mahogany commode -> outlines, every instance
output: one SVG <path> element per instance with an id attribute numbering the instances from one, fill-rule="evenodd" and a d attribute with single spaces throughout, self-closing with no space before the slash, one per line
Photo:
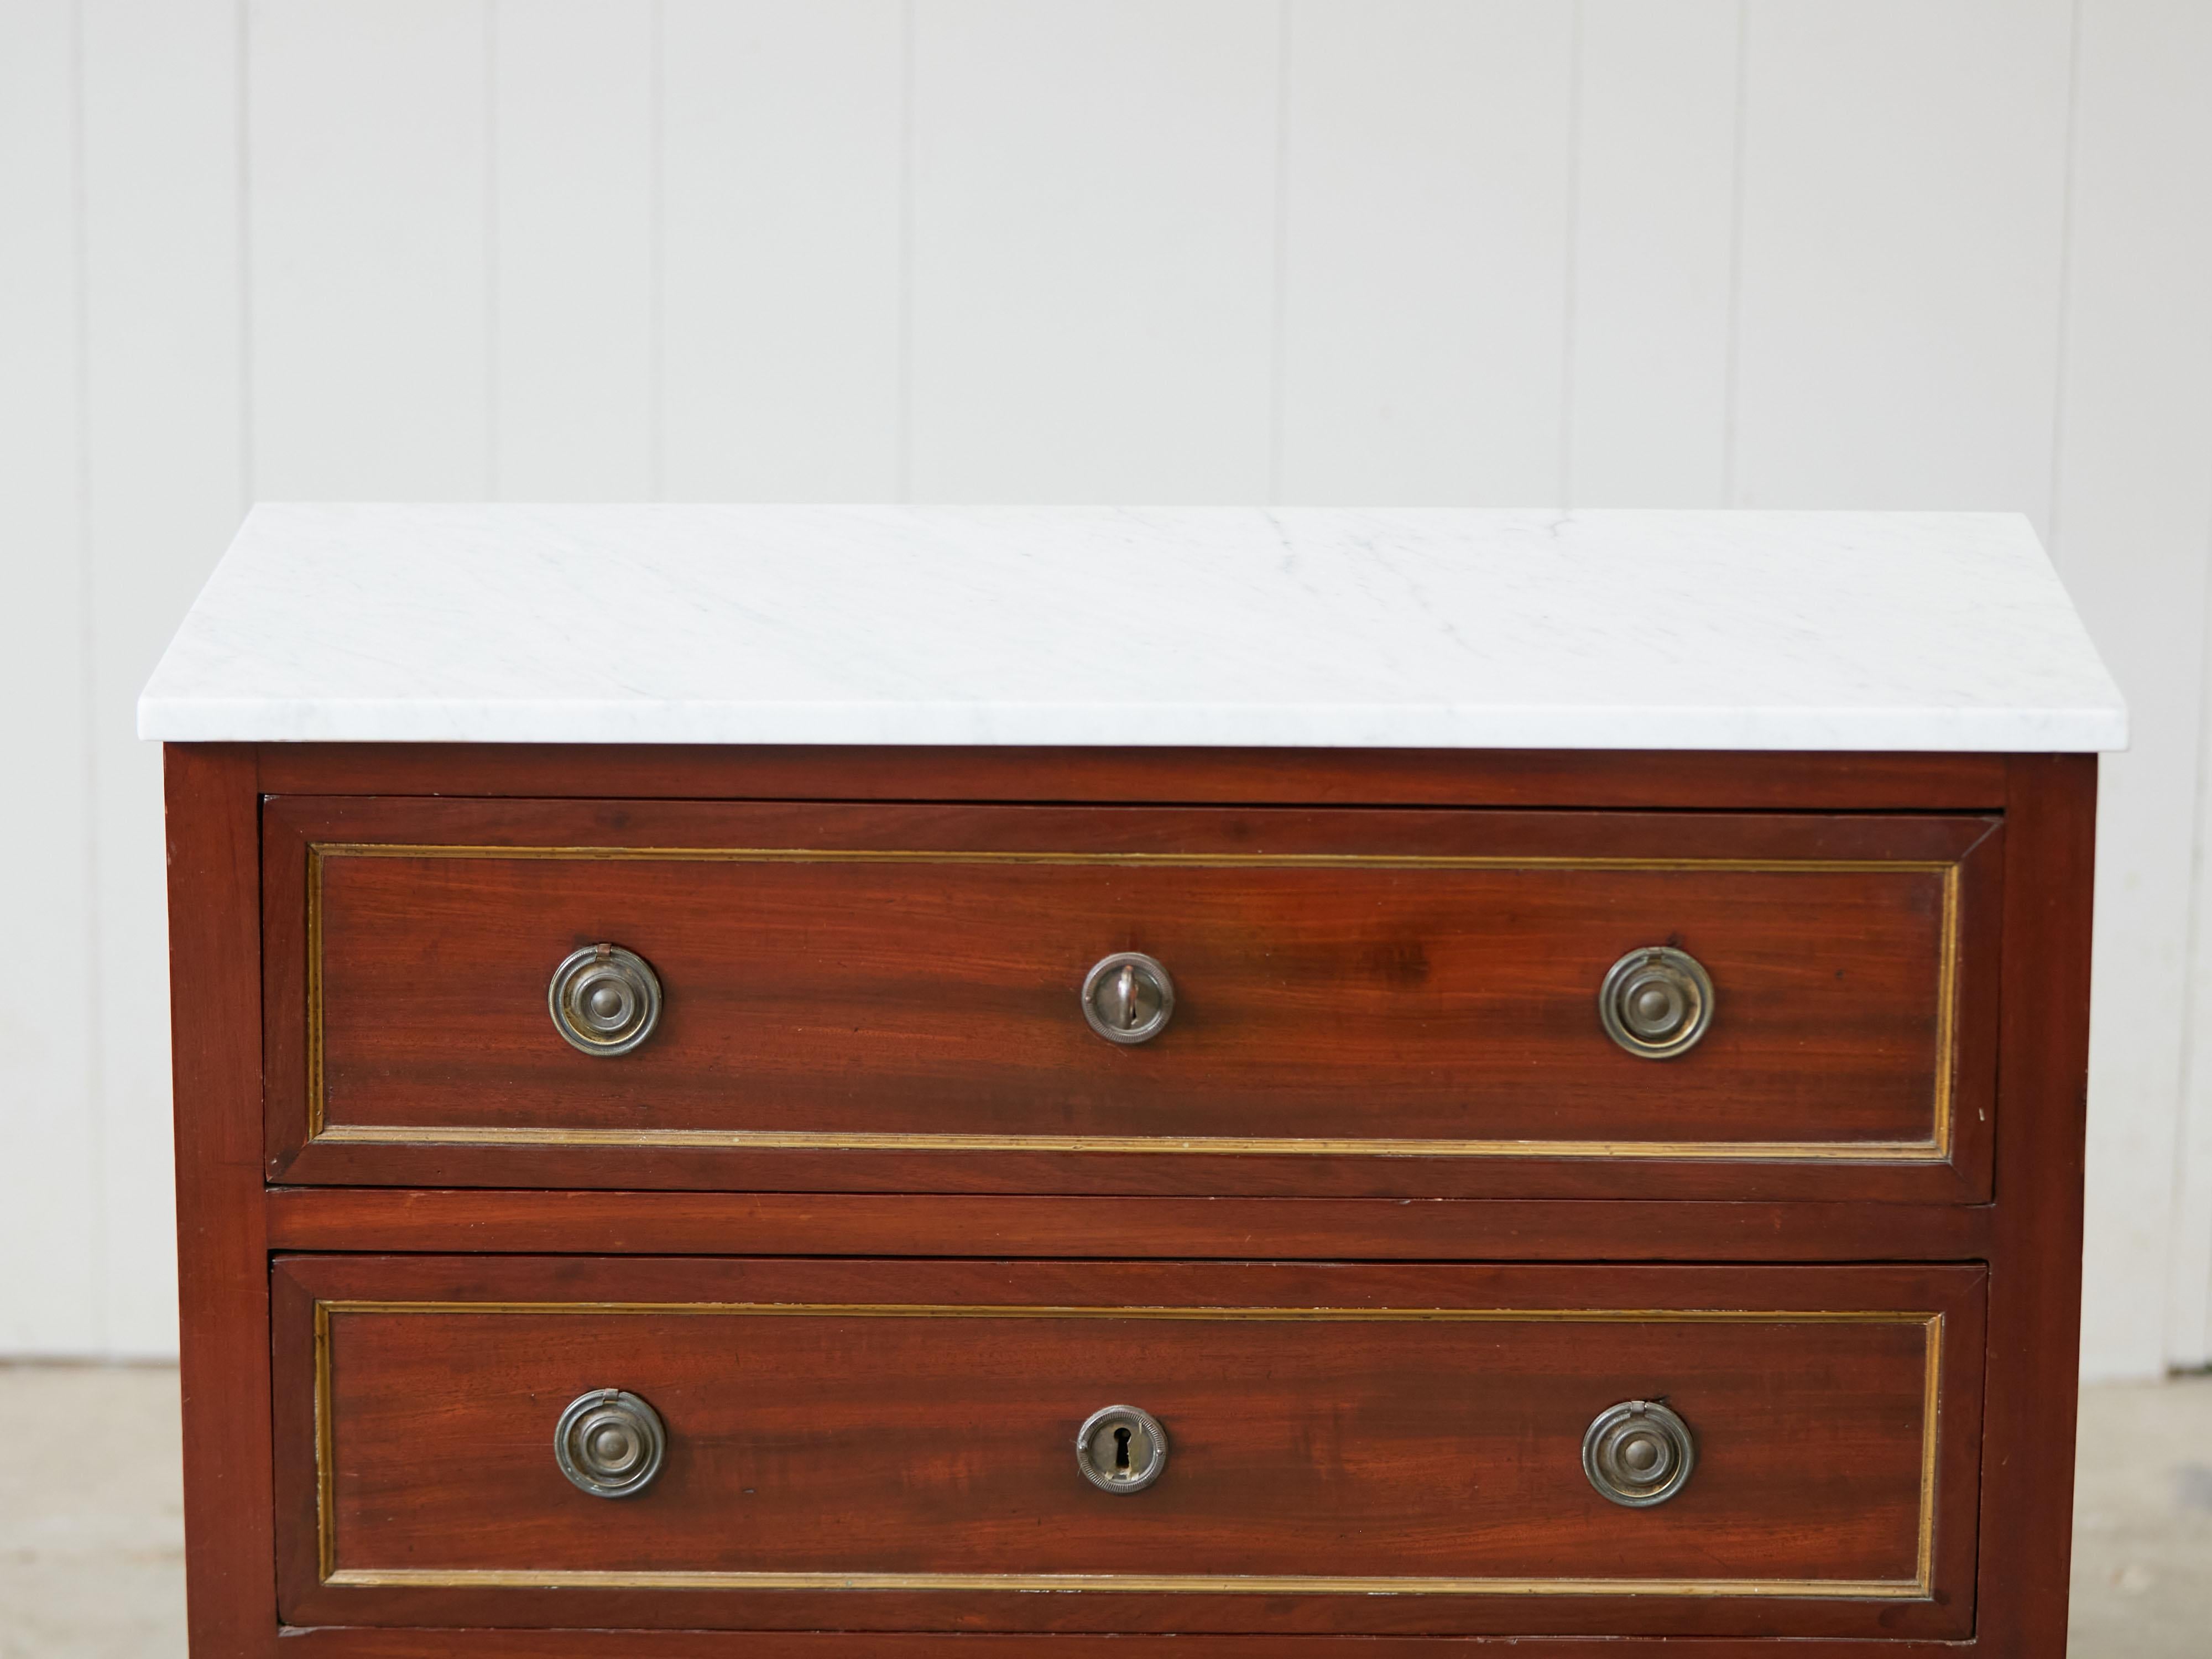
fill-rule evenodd
<path id="1" fill-rule="evenodd" d="M 2120 706 L 2024 524 L 1969 515 L 325 507 L 257 509 L 145 695 L 141 728 L 167 742 L 191 1610 L 194 1655 L 602 1656 L 1425 1653 L 1541 1636 L 1561 1656 L 1747 1653 L 1790 1641 L 1820 1655 L 2062 1654 L 2070 1497 L 2094 752 L 2124 739 Z M 1654 551 L 1735 575 L 1729 604 L 1625 634 L 1604 612 Z M 1106 547 L 1182 564 L 1146 614 L 1068 604 Z M 582 571 L 629 567 L 657 598 L 598 614 Z M 931 607 L 935 561 L 958 561 L 967 608 Z M 475 615 L 482 647 L 457 655 L 436 621 Z M 1133 659 L 1142 695 L 1100 695 L 1103 671 Z M 567 653 L 589 619 L 606 638 L 592 663 Z"/>

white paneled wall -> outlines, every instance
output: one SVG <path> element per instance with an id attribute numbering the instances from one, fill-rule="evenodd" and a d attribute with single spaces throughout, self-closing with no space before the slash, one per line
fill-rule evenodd
<path id="1" fill-rule="evenodd" d="M 519 499 L 647 498 L 655 495 L 656 313 L 659 43 L 653 28 L 638 27 L 638 0 L 495 0 L 489 17 L 489 176 L 483 182 L 488 251 L 489 494 Z"/>
<path id="2" fill-rule="evenodd" d="M 659 126 L 646 123 L 658 146 L 659 258 L 647 314 L 658 319 L 651 360 L 660 387 L 653 409 L 657 493 L 676 499 L 896 501 L 905 494 L 909 468 L 912 29 L 901 0 L 670 0 L 645 21 L 660 29 Z"/>
<path id="3" fill-rule="evenodd" d="M 2062 339 L 2062 400 L 2052 477 L 2054 554 L 2133 710 L 2134 751 L 2106 768 L 2100 816 L 2090 1188 L 2093 1200 L 2085 1334 L 2093 1364 L 2112 1371 L 2146 1370 L 2165 1357 L 2198 1365 L 2211 1358 L 2207 1249 L 2212 1239 L 2212 893 L 2203 879 L 2205 743 L 2206 550 L 2212 516 L 2212 102 L 2203 95 L 2212 58 L 2212 6 L 2133 2 L 2084 6 L 2075 37 L 2075 113 Z"/>
<path id="4" fill-rule="evenodd" d="M 2041 526 L 2136 711 L 2136 750 L 2108 764 L 2100 853 L 2087 1364 L 2106 1375 L 2212 1359 L 2212 909 L 2204 900 L 2207 576 L 2212 526 L 2212 10 L 2197 0 L 9 0 L 0 15 L 0 682 L 9 708 L 0 920 L 38 994 L 0 997 L 0 1352 L 152 1354 L 173 1344 L 158 757 L 130 737 L 131 696 L 252 498 L 926 499 L 2014 507 Z"/>
<path id="5" fill-rule="evenodd" d="M 246 415 L 235 7 L 226 0 L 81 5 L 79 114 L 82 440 L 75 470 L 85 506 L 77 556 L 88 647 L 80 717 L 90 763 L 90 888 L 96 975 L 88 1010 L 89 1121 L 98 1126 L 94 1177 L 65 1194 L 98 1228 L 100 1282 L 88 1309 L 101 1352 L 132 1355 L 167 1351 L 174 1324 L 163 859 L 159 760 L 132 735 L 137 689 L 236 521 L 243 495 Z"/>
<path id="6" fill-rule="evenodd" d="M 1701 507 L 1728 501 L 1738 273 L 1747 8 L 1735 0 L 1688 0 L 1657 6 L 1643 0 L 1589 0 L 1583 9 L 1575 108 L 1572 237 L 1565 329 L 1566 450 L 1559 494 L 1569 504 L 1594 507 Z"/>
<path id="7" fill-rule="evenodd" d="M 1752 0 L 1747 44 L 1733 506 L 1948 507 L 1977 501 L 2045 515 L 2051 485 L 2068 175 L 2069 0 L 1860 0 L 1846 4 Z"/>
<path id="8" fill-rule="evenodd" d="M 1198 501 L 1265 496 L 1268 478 L 1277 161 L 1278 9 L 1268 0 L 1115 0 L 1115 4 L 1039 5 L 1032 0 L 948 0 L 919 8 L 911 50 L 909 490 L 921 498 Z"/>
<path id="9" fill-rule="evenodd" d="M 81 458 L 84 441 L 78 21 L 66 0 L 0 6 L 0 522 L 5 580 L 0 590 L 0 687 L 15 717 L 4 738 L 6 807 L 0 814 L 0 928 L 33 945 L 35 997 L 0 999 L 0 1166 L 9 1172 L 0 1211 L 0 1349 L 81 1351 L 103 1348 L 102 1118 L 94 1006 L 97 991 L 91 636 Z M 163 1274 L 167 1249 L 156 1225 L 149 1274 Z"/>
<path id="10" fill-rule="evenodd" d="M 1315 0 L 1279 11 L 1282 64 L 1279 382 L 1281 455 L 1276 495 L 1289 501 L 1505 505 L 1559 500 L 1566 359 L 1577 10 L 1552 0 Z"/>

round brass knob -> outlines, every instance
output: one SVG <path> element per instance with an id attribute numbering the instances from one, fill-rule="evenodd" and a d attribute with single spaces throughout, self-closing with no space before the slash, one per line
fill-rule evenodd
<path id="1" fill-rule="evenodd" d="M 665 1453 L 665 1435 L 661 1418 L 645 1400 L 618 1389 L 601 1389 L 581 1395 L 563 1410 L 555 1432 L 555 1456 L 561 1470 L 576 1487 L 595 1497 L 615 1498 L 635 1495 L 647 1488 L 659 1473 Z"/>
<path id="2" fill-rule="evenodd" d="M 1119 1405 L 1104 1407 L 1085 1420 L 1075 1440 L 1078 1467 L 1086 1480 L 1102 1490 L 1121 1495 L 1142 1491 L 1158 1480 L 1167 1462 L 1168 1443 L 1164 1430 L 1157 1419 L 1138 1407 Z"/>
<path id="3" fill-rule="evenodd" d="M 1600 1017 L 1607 1034 L 1625 1051 L 1645 1059 L 1669 1059 L 1685 1053 L 1702 1039 L 1711 1025 L 1715 999 L 1712 981 L 1703 966 L 1687 953 L 1670 946 L 1647 946 L 1628 953 L 1607 971 L 1599 994 Z"/>
<path id="4" fill-rule="evenodd" d="M 1675 1496 L 1688 1480 L 1695 1462 L 1695 1442 L 1685 1420 L 1668 1407 L 1653 1401 L 1631 1401 L 1607 1408 L 1591 1423 L 1583 1441 L 1583 1464 L 1591 1485 L 1601 1495 L 1619 1505 L 1638 1508 L 1655 1506 Z"/>
<path id="5" fill-rule="evenodd" d="M 641 1046 L 653 1032 L 662 1009 L 662 990 L 657 976 L 642 957 L 620 946 L 603 942 L 573 951 L 555 969 L 549 987 L 548 1003 L 554 1024 L 563 1038 L 581 1052 L 602 1057 L 625 1054 Z"/>
<path id="6" fill-rule="evenodd" d="M 1108 1041 L 1129 1046 L 1148 1042 L 1165 1029 L 1175 1008 L 1173 981 L 1163 964 L 1151 956 L 1125 951 L 1101 959 L 1086 975 L 1080 994 L 1084 1014 L 1091 1029 Z"/>

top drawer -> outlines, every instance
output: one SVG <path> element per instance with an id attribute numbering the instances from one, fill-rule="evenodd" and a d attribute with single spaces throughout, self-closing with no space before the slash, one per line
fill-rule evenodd
<path id="1" fill-rule="evenodd" d="M 276 799 L 265 807 L 267 1018 L 271 1173 L 292 1181 L 842 1189 L 1978 1199 L 1988 1194 L 1999 830 L 1991 818 L 1476 811 Z"/>

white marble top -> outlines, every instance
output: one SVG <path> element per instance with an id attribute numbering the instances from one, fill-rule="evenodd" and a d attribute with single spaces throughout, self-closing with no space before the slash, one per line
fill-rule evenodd
<path id="1" fill-rule="evenodd" d="M 252 513 L 141 696 L 140 734 L 166 740 L 2066 750 L 2123 747 L 2126 711 L 2027 522 L 1982 514 L 691 506 L 262 505 Z"/>

